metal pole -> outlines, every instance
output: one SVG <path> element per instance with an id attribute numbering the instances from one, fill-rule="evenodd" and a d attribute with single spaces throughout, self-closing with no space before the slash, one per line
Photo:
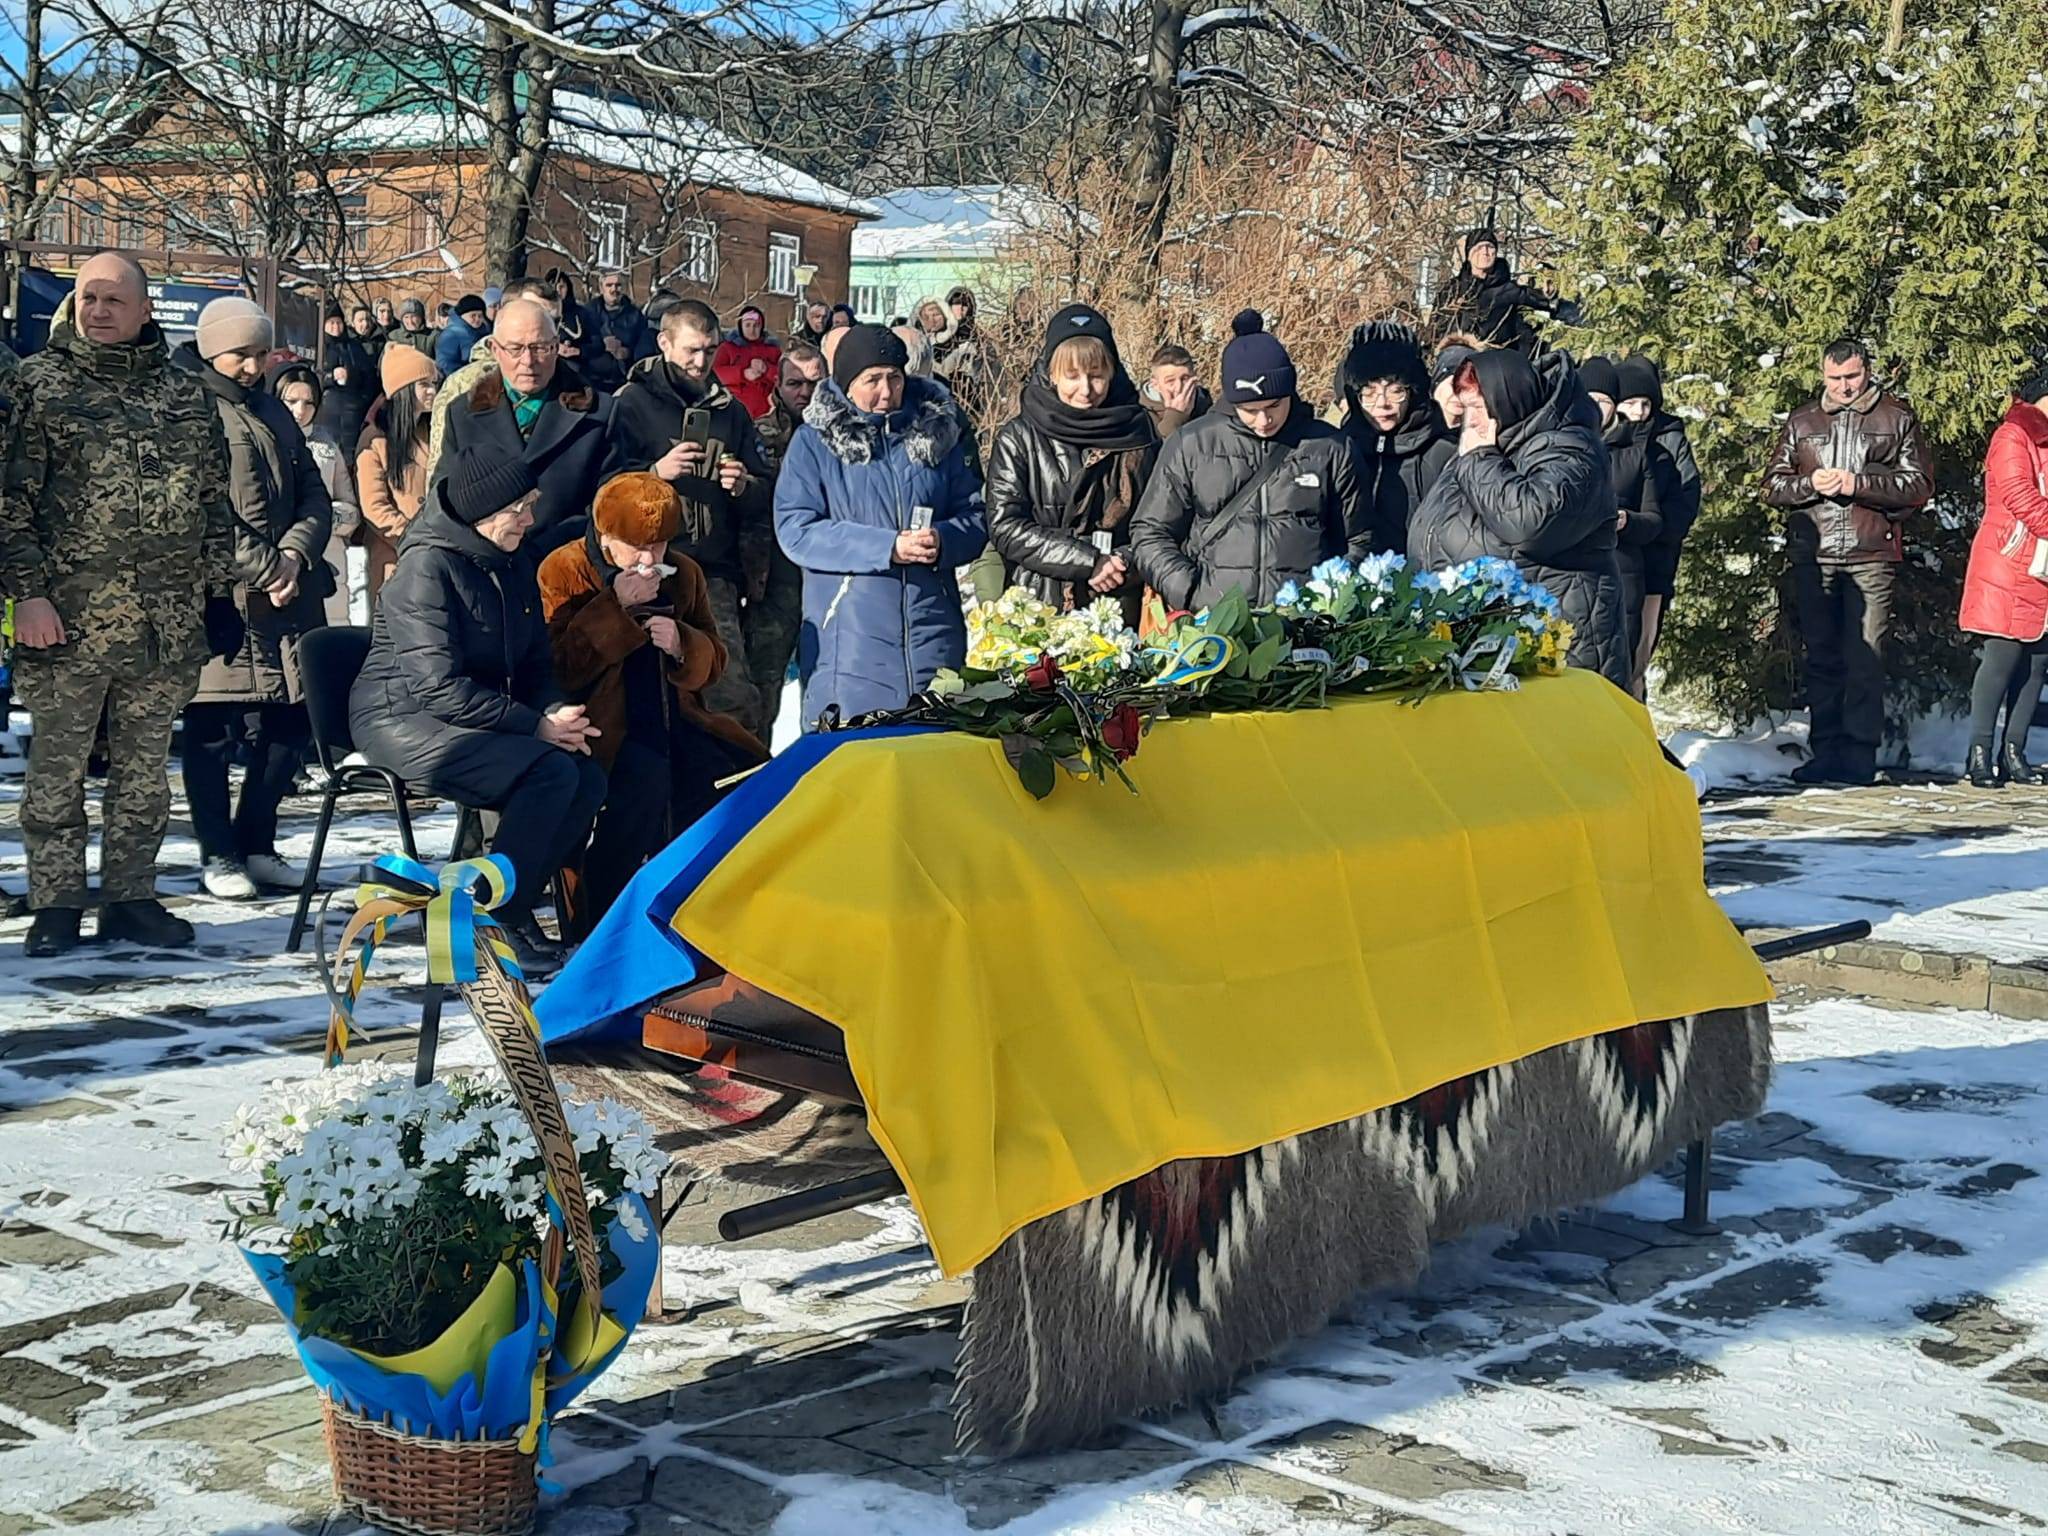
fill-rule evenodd
<path id="1" fill-rule="evenodd" d="M 883 1170 L 779 1197 L 728 1212 L 719 1219 L 718 1227 L 721 1238 L 730 1242 L 767 1234 L 902 1193 L 904 1187 L 892 1169 Z"/>
<path id="2" fill-rule="evenodd" d="M 1691 1235 L 1704 1236 L 1716 1235 L 1721 1229 L 1710 1218 L 1710 1181 L 1712 1154 L 1711 1134 L 1687 1147 L 1684 1183 L 1684 1209 L 1682 1217 L 1672 1224 L 1677 1230 Z"/>

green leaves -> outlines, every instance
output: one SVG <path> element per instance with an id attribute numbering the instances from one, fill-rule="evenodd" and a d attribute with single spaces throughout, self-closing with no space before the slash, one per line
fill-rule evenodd
<path id="1" fill-rule="evenodd" d="M 1035 799 L 1042 800 L 1051 794 L 1057 780 L 1057 764 L 1052 753 L 1036 736 L 1021 733 L 1006 736 L 1001 740 L 1005 754 L 1023 786 Z"/>

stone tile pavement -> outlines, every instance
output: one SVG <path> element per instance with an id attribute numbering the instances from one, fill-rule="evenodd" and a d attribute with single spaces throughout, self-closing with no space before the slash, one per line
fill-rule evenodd
<path id="1" fill-rule="evenodd" d="M 2048 1530 L 2048 1051 L 2035 1029 L 1987 1014 L 1799 994 L 1783 1009 L 1782 1068 L 1769 1115 L 1721 1138 L 1718 1236 L 1677 1233 L 1675 1171 L 1523 1235 L 1491 1230 L 1444 1248 L 1413 1292 L 1362 1299 L 1218 1405 L 1126 1427 L 1108 1445 L 999 1465 L 953 1458 L 945 1418 L 962 1285 L 938 1278 L 900 1201 L 738 1246 L 718 1243 L 702 1196 L 670 1228 L 665 1277 L 670 1316 L 642 1331 L 623 1365 L 557 1427 L 547 1536 L 691 1533 L 1214 1532 L 1581 1533 Z M 220 1536 L 357 1529 L 329 1516 L 317 1410 L 276 1325 L 221 1235 L 229 1175 L 214 1146 L 227 1114 L 271 1077 L 311 1072 L 325 1010 L 307 961 L 279 958 L 285 904 L 238 908 L 186 895 L 206 942 L 186 957 L 87 950 L 60 968 L 22 962 L 18 923 L 0 924 L 0 1535 L 49 1530 Z M 1793 803 L 1715 823 L 1710 860 L 1828 835 Z M 395 1052 L 416 994 L 398 986 L 366 1005 Z M 191 892 L 189 844 L 172 844 L 167 888 Z M 19 867 L 0 790 L 0 882 Z M 454 1027 L 447 1060 L 480 1062 L 478 1043 Z M 1849 803 L 1874 838 L 1895 807 Z M 350 838 L 358 854 L 382 848 L 373 830 Z"/>

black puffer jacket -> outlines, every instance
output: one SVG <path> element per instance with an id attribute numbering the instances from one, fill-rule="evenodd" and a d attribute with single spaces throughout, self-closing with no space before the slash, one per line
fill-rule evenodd
<path id="1" fill-rule="evenodd" d="M 1296 399 L 1287 423 L 1273 439 L 1259 439 L 1228 406 L 1183 427 L 1166 442 L 1132 523 L 1132 546 L 1141 575 L 1175 609 L 1195 609 L 1214 603 L 1235 588 L 1254 604 L 1267 603 L 1286 582 L 1303 580 L 1321 560 L 1347 554 L 1357 558 L 1373 552 L 1361 473 L 1350 439 L 1339 429 L 1317 420 L 1303 401 Z M 1286 459 L 1238 516 L 1221 516 L 1241 490 L 1249 486 L 1274 454 Z"/>
<path id="2" fill-rule="evenodd" d="M 985 494 L 990 542 L 1005 561 L 1011 584 L 1023 586 L 1058 610 L 1071 598 L 1076 606 L 1084 606 L 1096 596 L 1087 584 L 1101 553 L 1091 536 L 1094 530 L 1073 527 L 1069 513 L 1071 492 L 1088 464 L 1086 451 L 1061 442 L 1021 415 L 999 429 L 989 453 Z M 1160 448 L 1124 450 L 1133 460 L 1129 468 L 1142 488 L 1155 467 Z M 1111 532 L 1112 548 L 1131 562 L 1129 521 Z"/>
<path id="3" fill-rule="evenodd" d="M 1432 315 L 1432 328 L 1438 335 L 1452 331 L 1466 331 L 1483 342 L 1527 353 L 1533 351 L 1536 339 L 1522 315 L 1526 308 L 1548 314 L 1556 311 L 1557 301 L 1536 288 L 1514 281 L 1508 259 L 1501 255 L 1483 277 L 1474 275 L 1467 264 L 1444 286 Z"/>
<path id="4" fill-rule="evenodd" d="M 1441 411 L 1425 389 L 1413 398 L 1407 415 L 1392 432 L 1383 432 L 1355 400 L 1349 407 L 1344 426 L 1356 450 L 1362 476 L 1371 550 L 1405 553 L 1411 516 L 1456 455 L 1456 441 L 1443 422 Z"/>
<path id="5" fill-rule="evenodd" d="M 544 712 L 564 697 L 554 683 L 550 640 L 541 610 L 534 565 L 527 551 L 505 552 L 448 514 L 443 483 L 435 485 L 429 505 L 407 529 L 397 566 L 380 591 L 369 654 L 350 695 L 350 722 L 355 745 L 374 763 L 394 769 L 410 782 L 434 782 L 446 794 L 466 787 L 480 804 L 498 796 L 543 753 L 556 750 L 535 735 Z M 459 765 L 463 784 L 449 784 L 444 770 Z"/>
<path id="6" fill-rule="evenodd" d="M 1633 679 L 1616 552 L 1616 504 L 1597 408 L 1579 386 L 1569 357 L 1554 352 L 1533 364 L 1546 391 L 1543 403 L 1527 418 L 1500 432 L 1498 445 L 1460 455 L 1438 480 L 1410 523 L 1409 558 L 1426 569 L 1442 569 L 1482 556 L 1506 558 L 1557 596 L 1574 631 L 1569 663 L 1600 672 L 1626 690 Z"/>

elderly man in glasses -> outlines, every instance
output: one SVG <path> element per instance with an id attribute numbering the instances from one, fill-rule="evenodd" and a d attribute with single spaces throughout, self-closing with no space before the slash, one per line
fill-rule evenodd
<path id="1" fill-rule="evenodd" d="M 522 458 L 534 472 L 540 491 L 526 545 L 539 556 L 582 536 L 609 451 L 613 416 L 612 397 L 596 389 L 559 355 L 556 319 L 545 304 L 526 297 L 504 302 L 488 344 L 498 366 L 448 405 L 443 451 L 436 464 L 436 479 L 462 449 L 476 447 L 500 458 Z"/>

